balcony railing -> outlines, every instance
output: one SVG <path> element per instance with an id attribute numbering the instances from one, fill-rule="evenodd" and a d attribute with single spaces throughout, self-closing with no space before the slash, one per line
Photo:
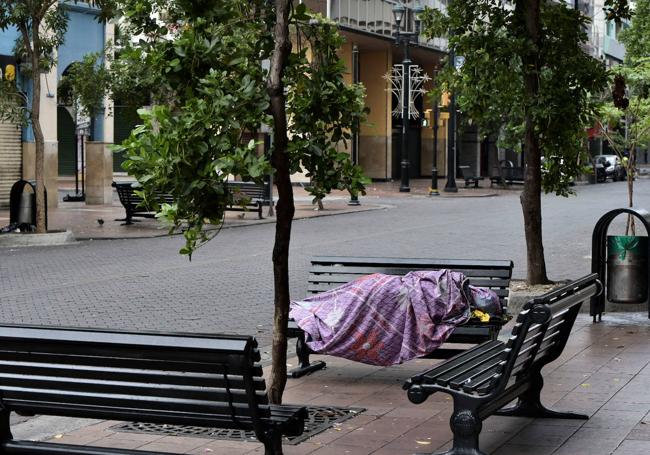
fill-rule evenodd
<path id="1" fill-rule="evenodd" d="M 401 2 L 389 0 L 330 0 L 329 5 L 328 17 L 345 27 L 385 37 L 393 37 L 395 30 L 392 8 L 397 3 L 403 3 L 409 8 L 413 8 L 417 4 L 416 0 L 408 0 Z M 420 44 L 426 47 L 442 50 L 447 50 L 447 39 L 437 38 L 429 41 L 421 39 Z M 439 9 L 445 12 L 447 0 L 420 0 L 420 5 Z M 405 24 L 407 32 L 413 30 L 414 26 L 413 10 L 409 9 Z"/>

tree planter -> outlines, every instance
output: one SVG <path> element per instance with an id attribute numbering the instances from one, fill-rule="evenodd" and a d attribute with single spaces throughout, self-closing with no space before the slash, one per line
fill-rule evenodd
<path id="1" fill-rule="evenodd" d="M 637 236 L 607 236 L 607 297 L 609 301 L 616 303 L 644 303 L 648 297 L 648 238 Z"/>

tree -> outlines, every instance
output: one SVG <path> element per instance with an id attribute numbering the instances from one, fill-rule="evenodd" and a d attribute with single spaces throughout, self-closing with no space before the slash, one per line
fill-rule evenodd
<path id="1" fill-rule="evenodd" d="M 601 133 L 608 142 L 610 146 L 621 159 L 627 173 L 628 197 L 628 207 L 633 207 L 634 186 L 637 152 L 638 148 L 650 146 L 650 58 L 636 60 L 636 65 L 621 65 L 613 70 L 611 98 L 600 107 L 598 125 Z M 635 234 L 634 223 L 634 218 L 629 215 L 626 230 L 626 235 Z"/>
<path id="2" fill-rule="evenodd" d="M 165 105 L 156 103 L 150 111 L 140 110 L 144 123 L 122 144 L 127 154 L 126 169 L 142 183 L 144 197 L 155 207 L 155 192 L 162 191 L 175 195 L 176 204 L 159 206 L 162 217 L 175 226 L 183 225 L 186 242 L 180 253 L 190 255 L 212 237 L 203 228 L 205 223 L 219 224 L 223 222 L 224 206 L 234 197 L 225 189 L 229 176 L 239 176 L 245 180 L 261 181 L 268 172 L 273 172 L 278 196 L 275 241 L 272 256 L 274 275 L 274 300 L 273 365 L 269 383 L 269 398 L 274 403 L 280 403 L 286 382 L 287 329 L 289 306 L 289 276 L 288 263 L 291 228 L 295 209 L 290 175 L 304 168 L 321 189 L 345 188 L 352 192 L 363 192 L 363 179 L 358 168 L 350 164 L 349 156 L 337 150 L 350 139 L 354 127 L 364 115 L 363 88 L 359 85 L 346 85 L 343 79 L 344 68 L 336 53 L 341 41 L 334 23 L 307 12 L 305 6 L 282 0 L 157 1 L 125 0 L 122 5 L 133 35 L 147 37 L 138 43 L 139 51 L 157 80 L 155 99 L 165 100 Z M 254 138 L 249 140 L 264 124 L 273 126 L 273 145 L 269 155 L 258 155 Z M 300 43 L 296 52 L 292 52 L 292 42 Z"/>
<path id="3" fill-rule="evenodd" d="M 617 38 L 625 45 L 626 63 L 632 64 L 640 59 L 650 57 L 650 0 L 636 0 L 635 5 L 634 14 L 632 15 L 629 27 L 622 30 Z"/>
<path id="4" fill-rule="evenodd" d="M 611 80 L 611 91 L 607 93 L 606 100 L 600 108 L 598 125 L 601 132 L 611 147 L 623 162 L 627 172 L 628 194 L 628 206 L 633 208 L 634 184 L 637 150 L 650 145 L 650 0 L 637 0 L 629 27 L 621 31 L 620 38 L 626 49 L 625 63 L 613 69 Z M 634 217 L 628 216 L 626 234 L 635 234 Z"/>
<path id="5" fill-rule="evenodd" d="M 106 68 L 101 53 L 92 53 L 83 57 L 81 61 L 73 63 L 64 73 L 59 82 L 58 93 L 58 103 L 72 108 L 72 117 L 77 123 L 80 118 L 94 118 L 104 107 L 105 96 L 110 93 L 111 78 L 110 71 Z"/>
<path id="6" fill-rule="evenodd" d="M 17 43 L 17 52 L 24 61 L 27 74 L 31 79 L 31 96 L 28 102 L 29 109 L 20 102 L 19 97 L 13 97 L 17 102 L 13 104 L 12 110 L 20 109 L 26 113 L 33 130 L 35 142 L 36 215 L 36 233 L 45 233 L 44 140 L 40 116 L 41 82 L 41 73 L 49 71 L 54 64 L 54 56 L 57 49 L 63 42 L 68 22 L 64 7 L 59 0 L 0 0 L 0 29 L 5 30 L 12 27 L 18 30 L 20 37 Z M 101 20 L 111 15 L 113 0 L 93 0 L 85 2 L 102 8 Z M 4 86 L 7 91 L 14 88 Z M 4 108 L 10 108 L 5 104 Z"/>
<path id="7" fill-rule="evenodd" d="M 478 0 L 471 2 L 451 1 L 446 16 L 436 10 L 426 9 L 423 30 L 431 37 L 447 35 L 457 54 L 465 56 L 465 64 L 457 71 L 449 66 L 439 74 L 437 92 L 452 91 L 457 94 L 460 110 L 486 133 L 502 132 L 500 140 L 502 144 L 523 152 L 525 175 L 524 188 L 520 198 L 523 212 L 527 250 L 527 280 L 530 285 L 548 282 L 542 240 L 541 190 L 569 195 L 568 178 L 581 172 L 580 157 L 584 149 L 583 144 L 594 110 L 590 94 L 602 90 L 607 80 L 604 66 L 586 54 L 582 47 L 588 38 L 583 31 L 587 19 L 562 3 L 543 0 L 516 0 L 512 9 L 507 1 Z M 542 179 L 541 156 L 545 157 L 545 173 Z"/>

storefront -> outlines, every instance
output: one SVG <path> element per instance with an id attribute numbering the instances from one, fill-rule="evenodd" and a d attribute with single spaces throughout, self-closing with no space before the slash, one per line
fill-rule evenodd
<path id="1" fill-rule="evenodd" d="M 9 202 L 9 192 L 12 184 L 22 176 L 22 158 L 21 131 L 19 126 L 11 123 L 0 121 L 0 208 L 7 207 Z M 16 64 L 15 60 L 12 56 L 0 55 L 0 78 L 4 83 L 9 82 L 14 82 L 16 77 Z"/>

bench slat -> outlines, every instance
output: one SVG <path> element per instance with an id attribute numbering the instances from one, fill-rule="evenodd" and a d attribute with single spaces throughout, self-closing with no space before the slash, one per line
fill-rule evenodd
<path id="1" fill-rule="evenodd" d="M 172 398 L 221 402 L 248 403 L 247 393 L 244 388 L 237 389 L 233 387 L 226 388 L 186 386 L 164 383 L 137 383 L 118 381 L 113 379 L 60 377 L 29 375 L 17 375 L 0 373 L 0 389 L 21 387 L 28 383 L 31 389 L 73 391 L 96 394 L 127 395 L 154 398 Z M 257 390 L 257 401 L 263 404 L 267 402 L 266 390 Z"/>
<path id="2" fill-rule="evenodd" d="M 461 354 L 446 361 L 441 365 L 435 367 L 418 375 L 419 378 L 425 378 L 430 381 L 435 381 L 440 375 L 448 373 L 460 365 L 473 361 L 484 355 L 488 355 L 501 350 L 504 348 L 504 343 L 500 341 L 489 341 L 466 351 Z"/>
<path id="3" fill-rule="evenodd" d="M 124 368 L 81 365 L 68 365 L 0 360 L 0 374 L 5 373 L 19 375 L 33 375 L 63 377 L 72 377 L 82 379 L 104 378 L 109 377 L 113 380 L 125 382 L 167 384 L 174 386 L 216 387 L 221 388 L 228 386 L 233 389 L 244 389 L 244 382 L 242 376 L 191 372 L 184 372 L 180 374 L 169 371 L 162 371 Z M 253 381 L 255 390 L 264 390 L 265 386 L 263 378 L 254 376 Z"/>
<path id="4" fill-rule="evenodd" d="M 442 259 L 420 258 L 371 257 L 330 256 L 315 256 L 311 260 L 312 264 L 344 264 L 348 266 L 360 265 L 385 266 L 393 267 L 397 265 L 405 267 L 422 266 L 428 265 L 443 268 L 454 268 L 466 266 L 473 268 L 485 268 L 490 269 L 499 268 L 508 269 L 512 267 L 512 261 L 502 260 L 462 259 Z"/>
<path id="5" fill-rule="evenodd" d="M 230 365 L 225 368 L 223 364 L 188 360 L 182 359 L 183 353 L 174 353 L 167 362 L 162 356 L 151 359 L 126 356 L 120 357 L 111 357 L 105 354 L 103 355 L 85 356 L 81 353 L 77 354 L 71 352 L 69 355 L 59 352 L 41 352 L 29 351 L 7 352 L 5 345 L 0 352 L 0 360 L 6 360 L 10 361 L 23 359 L 28 355 L 31 361 L 65 365 L 72 364 L 90 366 L 152 370 L 162 372 L 184 371 L 202 373 L 240 375 L 247 372 L 247 367 L 243 365 Z M 261 366 L 257 365 L 251 369 L 254 376 L 262 376 Z"/>
<path id="6" fill-rule="evenodd" d="M 461 266 L 453 266 L 450 264 L 428 264 L 430 265 L 418 264 L 401 266 L 393 265 L 378 265 L 352 266 L 340 264 L 334 265 L 313 265 L 309 269 L 310 277 L 318 277 L 330 274 L 357 275 L 366 275 L 374 273 L 381 273 L 393 275 L 403 275 L 411 271 L 424 270 L 433 270 L 450 269 L 461 273 L 470 278 L 485 278 L 508 279 L 512 276 L 510 269 L 492 268 L 487 268 L 477 269 L 468 264 Z"/>

